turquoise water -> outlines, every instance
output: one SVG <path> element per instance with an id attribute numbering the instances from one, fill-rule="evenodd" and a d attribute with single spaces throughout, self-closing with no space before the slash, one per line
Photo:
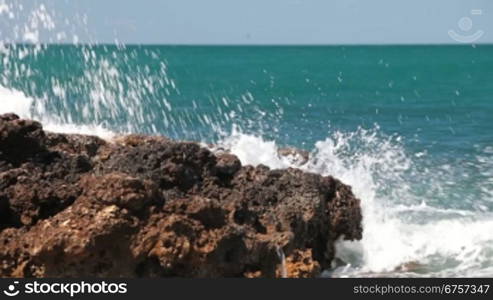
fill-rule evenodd
<path id="1" fill-rule="evenodd" d="M 17 46 L 4 46 L 0 54 L 0 111 L 15 107 L 18 113 L 54 124 L 53 128 L 99 125 L 112 132 L 132 132 L 166 135 L 174 138 L 223 144 L 239 155 L 244 163 L 263 163 L 275 168 L 291 166 L 274 155 L 276 146 L 295 146 L 312 152 L 312 159 L 304 168 L 309 171 L 335 175 L 351 185 L 364 204 L 364 240 L 357 243 L 340 243 L 339 255 L 350 265 L 329 272 L 334 276 L 493 276 L 493 46 L 404 46 L 298 47 L 181 47 L 159 46 Z M 420 268 L 402 271 L 400 267 L 409 262 L 417 263 Z"/>

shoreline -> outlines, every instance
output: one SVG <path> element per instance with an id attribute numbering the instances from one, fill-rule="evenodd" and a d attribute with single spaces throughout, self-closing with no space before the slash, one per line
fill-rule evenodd
<path id="1" fill-rule="evenodd" d="M 272 170 L 265 166 L 243 166 L 237 157 L 228 153 L 216 154 L 194 142 L 173 141 L 167 138 L 138 135 L 123 136 L 109 142 L 94 136 L 45 132 L 40 123 L 7 114 L 0 116 L 0 213 L 2 219 L 0 241 L 3 246 L 0 251 L 0 276 L 5 277 L 234 277 L 316 277 L 332 265 L 335 250 L 334 244 L 337 239 L 359 240 L 362 236 L 360 200 L 353 195 L 350 187 L 330 176 L 325 177 L 296 169 Z"/>

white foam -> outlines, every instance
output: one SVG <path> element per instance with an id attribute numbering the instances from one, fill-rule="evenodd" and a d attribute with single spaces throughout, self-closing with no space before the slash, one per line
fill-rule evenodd
<path id="1" fill-rule="evenodd" d="M 31 117 L 31 109 L 34 100 L 31 98 L 26 96 L 23 92 L 15 90 L 5 88 L 0 85 L 0 114 L 11 113 L 15 113 L 23 118 L 27 118 Z"/>
<path id="2" fill-rule="evenodd" d="M 275 169 L 286 168 L 290 166 L 289 162 L 279 157 L 278 152 L 278 147 L 274 141 L 266 141 L 261 137 L 250 135 L 242 134 L 235 128 L 233 128 L 232 133 L 229 137 L 220 142 L 221 146 L 228 149 L 237 156 L 243 164 L 247 164 L 255 166 L 262 164 Z"/>
<path id="3" fill-rule="evenodd" d="M 338 242 L 338 256 L 352 265 L 334 272 L 340 276 L 361 276 L 386 273 L 396 274 L 393 269 L 408 263 L 417 263 L 426 266 L 428 276 L 493 276 L 493 222 L 487 206 L 478 203 L 479 211 L 446 208 L 433 205 L 434 199 L 421 197 L 413 191 L 414 187 L 406 174 L 411 173 L 421 185 L 429 188 L 428 196 L 447 193 L 447 185 L 454 185 L 454 180 L 440 180 L 442 176 L 454 171 L 454 165 L 445 165 L 435 170 L 415 170 L 412 158 L 426 159 L 426 151 L 407 156 L 398 137 L 386 137 L 376 127 L 373 131 L 360 129 L 350 133 L 334 132 L 326 139 L 315 144 L 308 163 L 300 168 L 324 175 L 332 175 L 352 186 L 353 191 L 362 201 L 364 235 L 362 240 L 357 242 Z M 186 118 L 179 119 L 170 114 L 172 107 L 166 99 L 157 100 L 153 95 L 155 90 L 164 88 L 170 94 L 168 88 L 179 93 L 173 80 L 168 77 L 165 62 L 159 62 L 160 70 L 158 75 L 154 75 L 147 69 L 138 68 L 133 72 L 121 72 L 118 65 L 127 65 L 128 56 L 112 53 L 116 62 L 100 56 L 88 46 L 82 50 L 83 64 L 88 66 L 83 75 L 80 93 L 87 96 L 86 100 L 78 104 L 76 113 L 86 120 L 95 120 L 93 125 L 88 124 L 80 125 L 71 122 L 70 99 L 66 99 L 72 86 L 63 86 L 55 77 L 51 78 L 53 94 L 61 107 L 57 116 L 45 109 L 46 99 L 34 99 L 20 91 L 0 86 L 0 113 L 14 112 L 23 118 L 29 118 L 41 121 L 46 129 L 53 132 L 88 134 L 96 135 L 109 139 L 115 134 L 101 125 L 105 121 L 128 117 L 128 131 L 136 130 L 157 120 L 162 120 L 168 130 L 178 126 L 186 127 Z M 260 136 L 247 135 L 236 129 L 220 143 L 239 157 L 243 164 L 259 165 L 263 164 L 275 169 L 291 167 L 297 167 L 293 162 L 279 156 L 277 142 L 266 140 Z M 16 36 L 36 44 L 46 34 L 56 36 L 55 40 L 73 41 L 77 45 L 79 36 L 54 31 L 56 27 L 56 14 L 48 10 L 41 4 L 27 15 L 27 23 L 22 26 L 5 26 L 13 32 L 5 32 L 5 36 Z M 5 72 L 15 70 L 0 77 L 6 86 L 6 78 L 19 78 L 22 65 L 18 61 L 42 51 L 43 47 L 38 44 L 33 50 L 5 46 L 7 41 L 0 41 L 0 51 L 4 56 Z M 477 159 L 480 167 L 478 171 L 487 179 L 479 188 L 487 198 L 493 199 L 492 158 L 493 148 L 488 148 Z M 7 15 L 13 24 L 19 23 L 21 10 L 0 0 L 0 15 Z M 231 99 L 220 99 L 226 107 L 236 107 L 224 112 L 219 108 L 218 115 L 224 114 L 227 120 L 237 118 L 237 111 L 242 113 L 243 107 Z M 209 115 L 202 115 L 198 120 L 205 126 L 211 126 L 217 133 L 223 128 Z M 253 94 L 247 93 L 236 102 L 242 101 L 246 105 L 253 105 Z M 146 114 L 144 108 L 151 103 L 161 108 Z M 283 108 L 274 102 L 278 110 L 273 116 L 283 115 Z M 263 111 L 257 108 L 257 113 L 265 119 L 270 117 Z M 403 274 L 415 276 L 421 275 L 412 271 Z M 33 70 L 23 70 L 27 74 Z M 154 125 L 153 132 L 158 133 Z"/>
<path id="4" fill-rule="evenodd" d="M 27 96 L 22 92 L 14 89 L 10 89 L 0 86 L 0 114 L 9 113 L 14 113 L 22 118 L 33 119 L 39 121 L 43 124 L 43 128 L 48 131 L 60 133 L 95 135 L 108 140 L 112 139 L 116 134 L 100 125 L 81 125 L 66 123 L 59 121 L 57 117 L 48 115 L 43 105 L 44 101 L 43 99 L 38 99 L 36 100 Z"/>
<path id="5" fill-rule="evenodd" d="M 354 194 L 362 200 L 363 222 L 363 240 L 355 242 L 340 241 L 337 246 L 338 256 L 352 265 L 337 270 L 331 275 L 336 276 L 492 276 L 493 257 L 493 223 L 491 214 L 472 211 L 435 207 L 427 204 L 427 199 L 422 199 L 413 193 L 413 188 L 406 180 L 405 173 L 413 171 L 413 163 L 405 153 L 403 145 L 398 137 L 388 137 L 381 135 L 378 127 L 371 131 L 361 129 L 351 133 L 335 132 L 325 140 L 317 142 L 308 163 L 301 167 L 306 170 L 324 175 L 333 175 L 352 187 Z M 222 146 L 229 148 L 245 164 L 257 165 L 263 164 L 273 168 L 297 167 L 278 157 L 276 143 L 257 136 L 242 134 L 236 129 L 231 136 L 222 141 Z M 410 263 L 418 265 L 427 271 L 403 270 L 396 272 L 395 270 Z M 430 186 L 441 184 L 431 177 L 425 178 Z"/>
<path id="6" fill-rule="evenodd" d="M 71 134 L 94 135 L 106 140 L 110 140 L 117 136 L 117 133 L 107 129 L 100 125 L 84 125 L 66 124 L 48 123 L 44 123 L 44 129 L 48 131 L 60 133 Z"/>

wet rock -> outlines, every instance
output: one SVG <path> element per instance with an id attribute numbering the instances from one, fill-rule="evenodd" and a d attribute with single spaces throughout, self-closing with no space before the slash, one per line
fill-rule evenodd
<path id="1" fill-rule="evenodd" d="M 14 114 L 0 116 L 0 213 L 1 217 L 0 228 L 11 227 L 17 227 L 35 224 L 38 220 L 49 218 L 72 204 L 81 192 L 78 183 L 82 175 L 92 170 L 93 164 L 85 151 L 66 151 L 66 149 L 50 148 L 54 144 L 51 139 L 52 134 L 46 134 L 42 129 L 42 125 L 34 121 L 20 119 Z M 75 147 L 75 136 L 65 136 L 66 144 Z M 95 138 L 87 136 L 83 139 L 90 140 Z"/>
<path id="2" fill-rule="evenodd" d="M 292 164 L 300 166 L 305 164 L 308 162 L 309 158 L 309 152 L 304 150 L 293 148 L 279 148 L 278 151 L 278 155 L 285 158 Z"/>
<path id="3" fill-rule="evenodd" d="M 393 270 L 396 272 L 417 272 L 424 271 L 426 270 L 426 266 L 416 261 L 409 261 L 398 266 Z"/>
<path id="4" fill-rule="evenodd" d="M 232 176 L 241 169 L 242 166 L 240 161 L 235 155 L 229 154 L 220 154 L 222 155 L 218 155 L 216 167 L 216 169 L 220 175 L 228 176 Z"/>
<path id="5" fill-rule="evenodd" d="M 166 138 L 128 135 L 109 142 L 91 136 L 45 133 L 39 123 L 20 119 L 13 115 L 0 116 L 0 277 L 145 277 L 168 276 L 191 277 L 314 277 L 330 266 L 334 256 L 334 242 L 338 239 L 359 240 L 362 234 L 360 203 L 348 187 L 336 179 L 308 173 L 297 169 L 271 170 L 265 166 L 242 166 L 237 157 L 228 153 L 215 154 L 195 143 L 173 141 Z"/>
<path id="6" fill-rule="evenodd" d="M 84 155 L 88 157 L 94 157 L 99 149 L 99 148 L 107 144 L 106 142 L 98 137 L 94 136 L 81 135 L 75 134 L 70 135 L 55 133 L 48 132 L 46 135 L 46 140 L 45 144 L 52 150 L 70 153 L 71 154 Z"/>
<path id="7" fill-rule="evenodd" d="M 281 268 L 277 272 L 278 277 L 295 278 L 310 278 L 318 276 L 320 274 L 321 270 L 320 264 L 315 260 L 313 259 L 313 255 L 311 249 L 307 249 L 303 251 L 299 250 L 295 250 L 290 256 L 286 258 L 284 264 L 281 264 Z"/>
<path id="8" fill-rule="evenodd" d="M 35 121 L 18 119 L 20 118 L 16 115 L 12 114 L 8 114 L 0 116 L 0 159 L 3 161 L 3 165 L 10 164 L 17 166 L 26 160 L 31 159 L 37 154 L 41 154 L 44 152 L 43 145 L 44 133 L 41 124 Z"/>

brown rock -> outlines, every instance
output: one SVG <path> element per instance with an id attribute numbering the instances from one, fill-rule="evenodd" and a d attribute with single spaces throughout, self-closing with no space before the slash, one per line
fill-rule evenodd
<path id="1" fill-rule="evenodd" d="M 291 163 L 299 166 L 303 165 L 307 163 L 309 159 L 309 152 L 308 152 L 304 150 L 293 148 L 279 148 L 278 150 L 278 154 L 280 157 L 284 157 L 288 159 Z"/>
<path id="2" fill-rule="evenodd" d="M 216 167 L 217 172 L 221 175 L 228 176 L 228 177 L 232 176 L 241 169 L 242 166 L 240 160 L 234 155 L 224 153 L 226 154 L 222 154 L 218 155 Z"/>
<path id="3" fill-rule="evenodd" d="M 286 258 L 284 264 L 282 264 L 277 273 L 277 277 L 298 278 L 310 278 L 315 277 L 319 275 L 321 271 L 320 265 L 317 261 L 313 259 L 313 255 L 311 249 L 307 249 L 303 251 L 301 250 L 295 250 L 290 256 Z"/>
<path id="4" fill-rule="evenodd" d="M 2 163 L 0 167 L 10 164 L 16 166 L 25 161 L 32 158 L 37 154 L 43 153 L 43 143 L 44 133 L 41 124 L 35 121 L 18 119 L 20 118 L 13 114 L 8 114 L 0 116 L 0 159 Z"/>
<path id="5" fill-rule="evenodd" d="M 338 238 L 361 239 L 361 214 L 359 203 L 348 186 L 333 178 L 307 173 L 297 169 L 271 170 L 264 166 L 242 166 L 236 156 L 226 153 L 216 155 L 195 143 L 172 141 L 166 138 L 132 135 L 119 138 L 111 143 L 89 136 L 45 133 L 38 123 L 20 119 L 12 115 L 0 116 L 0 277 L 143 277 L 166 276 L 195 277 L 313 277 L 329 266 L 334 256 L 334 243 Z"/>

